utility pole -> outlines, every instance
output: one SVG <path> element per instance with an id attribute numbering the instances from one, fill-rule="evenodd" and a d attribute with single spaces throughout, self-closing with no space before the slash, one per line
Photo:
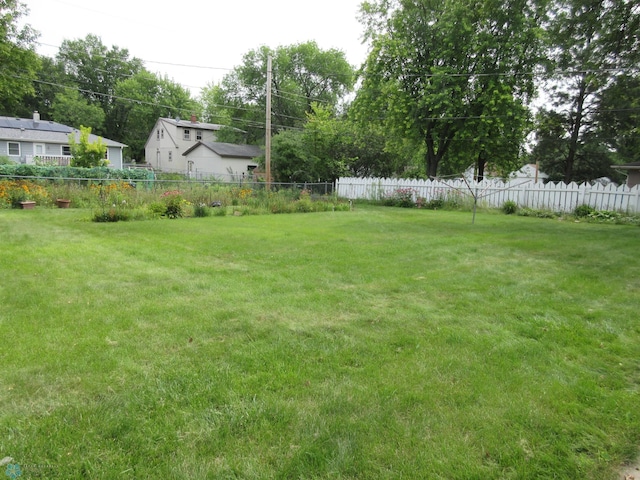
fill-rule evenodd
<path id="1" fill-rule="evenodd" d="M 266 119 L 265 154 L 265 160 L 266 182 L 267 190 L 270 190 L 271 180 L 271 96 L 272 74 L 272 59 L 271 55 L 268 55 L 267 62 L 266 93 Z"/>

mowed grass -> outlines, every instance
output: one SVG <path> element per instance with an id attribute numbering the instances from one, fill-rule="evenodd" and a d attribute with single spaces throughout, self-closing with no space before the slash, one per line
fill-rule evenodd
<path id="1" fill-rule="evenodd" d="M 187 219 L 99 224 L 88 221 L 91 212 L 80 210 L 0 210 L 0 458 L 8 456 L 21 466 L 23 478 L 319 479 L 378 478 L 454 479 L 614 479 L 619 466 L 637 455 L 640 442 L 640 228 L 579 223 L 481 213 L 472 226 L 470 213 L 360 206 L 351 212 Z"/>

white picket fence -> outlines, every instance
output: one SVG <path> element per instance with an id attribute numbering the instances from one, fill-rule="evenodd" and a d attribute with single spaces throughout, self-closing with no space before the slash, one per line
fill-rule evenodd
<path id="1" fill-rule="evenodd" d="M 452 180 L 407 180 L 403 179 L 342 177 L 336 181 L 336 191 L 338 196 L 350 199 L 380 200 L 393 195 L 400 189 L 410 189 L 414 201 L 419 197 L 428 201 L 439 198 L 460 197 L 478 198 L 478 203 L 485 206 L 499 208 L 508 200 L 514 201 L 519 207 L 550 210 L 557 212 L 572 212 L 576 206 L 585 204 L 600 210 L 618 211 L 632 214 L 640 213 L 640 185 L 630 188 L 625 185 L 618 186 L 611 184 L 604 186 L 600 184 L 546 183 L 523 180 L 516 180 L 506 183 L 500 181 L 466 182 L 460 179 Z"/>

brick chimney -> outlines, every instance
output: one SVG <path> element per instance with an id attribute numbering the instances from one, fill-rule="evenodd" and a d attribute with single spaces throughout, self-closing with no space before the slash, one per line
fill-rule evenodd
<path id="1" fill-rule="evenodd" d="M 197 118 L 195 114 L 192 114 L 190 119 L 191 121 L 191 123 L 197 123 Z"/>

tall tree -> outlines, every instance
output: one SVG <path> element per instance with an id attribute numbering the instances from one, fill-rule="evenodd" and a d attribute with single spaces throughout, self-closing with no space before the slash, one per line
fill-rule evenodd
<path id="1" fill-rule="evenodd" d="M 6 115 L 19 115 L 23 113 L 21 107 L 23 99 L 33 96 L 35 92 L 33 85 L 39 65 L 38 57 L 34 50 L 34 44 L 38 34 L 28 25 L 21 28 L 19 24 L 20 18 L 28 13 L 27 7 L 20 0 L 1 0 L 0 5 L 0 113 Z"/>
<path id="2" fill-rule="evenodd" d="M 272 56 L 272 99 L 273 129 L 274 133 L 289 127 L 299 127 L 306 122 L 306 113 L 311 112 L 311 103 L 320 102 L 333 107 L 342 97 L 351 90 L 354 84 L 354 70 L 347 62 L 343 52 L 333 49 L 321 50 L 314 41 L 289 46 L 279 47 L 273 50 L 265 46 L 244 55 L 243 64 L 224 77 L 220 85 L 211 85 L 203 91 L 202 100 L 207 118 L 212 122 L 231 121 L 233 126 L 248 132 L 248 141 L 253 144 L 264 138 L 266 100 L 267 58 Z"/>
<path id="3" fill-rule="evenodd" d="M 603 91 L 599 99 L 596 121 L 597 128 L 603 142 L 613 153 L 614 163 L 626 163 L 638 160 L 640 149 L 640 73 L 633 75 L 627 74 L 619 75 L 612 84 Z"/>
<path id="4" fill-rule="evenodd" d="M 122 138 L 124 131 L 124 126 L 113 112 L 114 98 L 117 83 L 136 74 L 143 69 L 142 61 L 136 57 L 130 58 L 128 50 L 114 46 L 109 49 L 104 45 L 99 37 L 91 34 L 84 39 L 63 41 L 55 60 L 63 65 L 66 75 L 80 90 L 82 94 L 90 103 L 101 106 L 106 116 L 105 126 L 103 130 L 95 132 L 116 140 Z"/>
<path id="5" fill-rule="evenodd" d="M 201 107 L 191 96 L 190 92 L 167 77 L 161 77 L 144 70 L 131 77 L 117 83 L 115 90 L 116 98 L 112 114 L 118 117 L 118 123 L 124 126 L 121 141 L 129 146 L 129 155 L 134 159 L 144 159 L 144 147 L 149 134 L 159 117 L 174 117 L 178 116 L 187 117 L 192 114 L 199 115 Z"/>
<path id="6" fill-rule="evenodd" d="M 308 122 L 300 129 L 282 131 L 273 137 L 272 162 L 275 178 L 279 181 L 287 182 L 318 181 L 333 181 L 338 177 L 347 175 L 358 176 L 373 176 L 388 177 L 401 172 L 404 168 L 404 157 L 387 148 L 387 138 L 384 131 L 373 125 L 366 127 L 345 118 L 337 118 L 330 108 L 317 104 L 312 104 L 312 113 L 307 114 Z"/>
<path id="7" fill-rule="evenodd" d="M 552 88 L 549 93 L 557 124 L 563 127 L 561 138 L 564 152 L 560 158 L 540 156 L 542 168 L 553 169 L 559 160 L 562 168 L 562 179 L 566 182 L 582 179 L 577 170 L 585 171 L 584 167 L 577 164 L 582 161 L 593 165 L 597 158 L 603 164 L 602 168 L 597 168 L 593 175 L 599 174 L 613 159 L 604 153 L 604 143 L 597 141 L 598 125 L 596 121 L 605 91 L 616 84 L 618 76 L 636 71 L 640 48 L 640 6 L 634 0 L 555 0 L 551 5 L 550 23 L 548 27 L 549 41 L 549 55 L 553 62 L 550 77 Z M 543 129 L 539 129 L 538 140 L 541 144 L 548 142 Z"/>
<path id="8" fill-rule="evenodd" d="M 372 42 L 372 49 L 363 70 L 363 84 L 355 103 L 361 119 L 378 118 L 400 134 L 424 144 L 426 175 L 434 178 L 455 141 L 465 141 L 457 147 L 474 157 L 482 171 L 493 149 L 501 147 L 495 140 L 496 134 L 525 124 L 526 111 L 523 107 L 535 90 L 531 74 L 538 62 L 540 53 L 540 6 L 533 0 L 378 0 L 362 4 L 363 20 L 367 26 L 367 36 Z M 517 143 L 524 136 L 522 131 L 511 131 L 510 138 Z"/>
<path id="9" fill-rule="evenodd" d="M 50 109 L 50 113 L 53 120 L 57 122 L 78 128 L 82 125 L 90 125 L 98 131 L 101 130 L 105 121 L 105 114 L 101 107 L 97 105 L 91 104 L 74 89 L 67 89 L 55 95 L 55 98 Z"/>

